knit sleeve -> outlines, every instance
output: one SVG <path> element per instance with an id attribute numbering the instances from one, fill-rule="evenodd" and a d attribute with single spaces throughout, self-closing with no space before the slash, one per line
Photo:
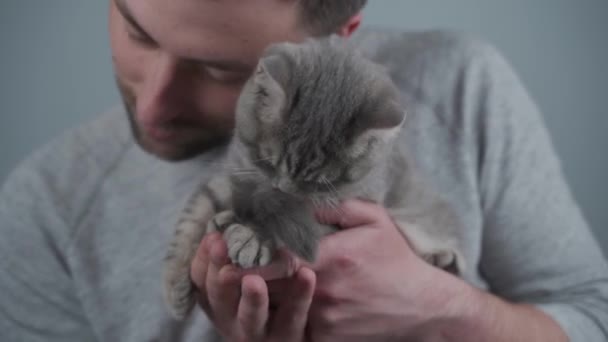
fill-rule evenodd
<path id="1" fill-rule="evenodd" d="M 478 144 L 478 174 L 482 209 L 484 214 L 483 239 L 480 271 L 489 284 L 493 293 L 512 301 L 534 304 L 556 320 L 564 329 L 572 342 L 608 341 L 608 265 L 567 185 L 557 156 L 539 110 L 508 63 L 491 47 L 478 45 L 475 52 L 478 57 L 474 81 L 468 93 L 477 106 Z"/>

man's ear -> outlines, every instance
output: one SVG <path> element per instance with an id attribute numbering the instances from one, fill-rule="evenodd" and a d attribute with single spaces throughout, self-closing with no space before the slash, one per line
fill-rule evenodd
<path id="1" fill-rule="evenodd" d="M 356 30 L 360 25 L 362 20 L 362 15 L 363 14 L 359 13 L 350 18 L 336 33 L 338 35 L 347 38 L 351 36 Z"/>

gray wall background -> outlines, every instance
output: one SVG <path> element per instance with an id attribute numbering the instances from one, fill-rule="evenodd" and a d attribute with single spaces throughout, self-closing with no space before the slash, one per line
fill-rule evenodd
<path id="1" fill-rule="evenodd" d="M 543 111 L 572 190 L 604 248 L 608 253 L 608 179 L 608 134 L 608 1 L 604 0 L 463 0 L 457 1 L 435 0 L 371 0 L 365 12 L 365 25 L 397 27 L 405 29 L 452 28 L 474 33 L 497 46 L 514 66 Z M 33 150 L 66 129 L 87 120 L 118 101 L 112 77 L 106 25 L 108 1 L 28 0 L 3 0 L 0 5 L 0 183 L 18 162 Z"/>

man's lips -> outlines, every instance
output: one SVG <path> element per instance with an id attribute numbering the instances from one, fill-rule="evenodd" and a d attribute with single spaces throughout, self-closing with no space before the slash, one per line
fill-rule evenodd
<path id="1" fill-rule="evenodd" d="M 162 127 L 152 126 L 143 127 L 145 134 L 155 140 L 163 142 L 174 141 L 180 138 L 184 132 L 184 130 L 180 129 Z"/>

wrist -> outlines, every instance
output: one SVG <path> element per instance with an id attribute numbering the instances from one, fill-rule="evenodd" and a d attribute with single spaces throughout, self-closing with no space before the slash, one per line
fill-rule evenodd
<path id="1" fill-rule="evenodd" d="M 451 299 L 439 318 L 433 338 L 427 340 L 440 341 L 493 341 L 497 342 L 502 341 L 567 341 L 566 335 L 556 322 L 534 307 L 529 305 L 511 303 L 484 291 L 475 288 L 457 279 L 462 284 L 453 290 L 456 296 Z"/>
<path id="2" fill-rule="evenodd" d="M 458 295 L 452 298 L 442 320 L 442 324 L 438 327 L 436 335 L 440 335 L 440 340 L 445 341 L 471 341 L 471 333 L 481 325 L 494 325 L 496 318 L 494 314 L 495 308 L 492 301 L 486 293 L 467 284 L 462 282 L 458 292 Z"/>
<path id="3" fill-rule="evenodd" d="M 428 299 L 426 307 L 430 309 L 420 325 L 415 330 L 413 337 L 418 341 L 459 341 L 455 338 L 462 331 L 473 328 L 478 315 L 484 305 L 483 303 L 484 298 L 480 296 L 481 292 L 460 279 L 450 274 L 438 270 L 439 274 L 434 278 L 432 283 L 437 285 L 429 287 L 425 295 Z"/>

